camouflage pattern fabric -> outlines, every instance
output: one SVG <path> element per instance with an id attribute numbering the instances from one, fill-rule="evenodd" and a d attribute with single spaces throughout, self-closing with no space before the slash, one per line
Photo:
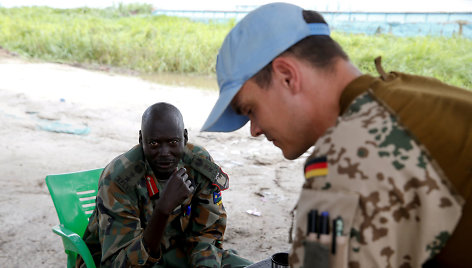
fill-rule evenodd
<path id="1" fill-rule="evenodd" d="M 100 178 L 95 210 L 90 218 L 84 237 L 98 267 L 132 267 L 137 266 L 154 267 L 243 267 L 251 263 L 246 260 L 237 256 L 230 251 L 224 250 L 222 246 L 223 237 L 226 226 L 226 213 L 222 203 L 220 190 L 210 179 L 202 175 L 199 171 L 199 167 L 184 161 L 179 162 L 178 168 L 185 167 L 188 175 L 196 184 L 194 193 L 171 213 L 161 244 L 162 258 L 158 261 L 150 256 L 143 245 L 143 232 L 153 212 L 157 199 L 151 200 L 148 194 L 145 177 L 150 176 L 155 180 L 159 192 L 163 191 L 163 186 L 159 184 L 144 156 L 141 146 L 137 145 L 129 151 L 115 158 L 104 170 Z M 213 163 L 209 154 L 201 147 L 187 144 L 183 160 L 198 157 L 209 163 Z M 220 197 L 215 200 L 215 195 Z"/>
<path id="2" fill-rule="evenodd" d="M 416 142 L 406 130 L 399 125 L 395 117 L 388 108 L 378 101 L 368 92 L 357 97 L 338 120 L 336 126 L 330 129 L 316 142 L 313 154 L 308 158 L 307 163 L 312 163 L 320 159 L 326 159 L 327 170 L 305 172 L 307 176 L 297 206 L 296 215 L 295 236 L 289 260 L 292 267 L 305 267 L 313 253 L 308 251 L 311 242 L 307 239 L 307 216 L 310 210 L 329 211 L 331 219 L 340 215 L 344 221 L 343 235 L 349 238 L 345 254 L 341 263 L 337 262 L 336 267 L 419 267 L 427 260 L 439 252 L 454 229 L 460 218 L 463 201 L 450 187 L 448 180 L 421 145 Z"/>

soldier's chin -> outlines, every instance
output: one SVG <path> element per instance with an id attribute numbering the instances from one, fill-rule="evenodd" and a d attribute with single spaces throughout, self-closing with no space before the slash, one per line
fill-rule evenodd
<path id="1" fill-rule="evenodd" d="M 282 151 L 284 157 L 289 160 L 293 160 L 296 159 L 304 153 L 304 151 L 300 151 L 288 150 L 291 148 L 285 148 L 279 147 Z"/>

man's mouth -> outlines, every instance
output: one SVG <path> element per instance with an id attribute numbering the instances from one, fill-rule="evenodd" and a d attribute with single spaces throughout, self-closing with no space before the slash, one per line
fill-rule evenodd
<path id="1" fill-rule="evenodd" d="M 168 169 L 174 166 L 175 164 L 175 162 L 173 161 L 162 161 L 158 162 L 155 162 L 155 165 L 160 168 L 163 169 Z"/>

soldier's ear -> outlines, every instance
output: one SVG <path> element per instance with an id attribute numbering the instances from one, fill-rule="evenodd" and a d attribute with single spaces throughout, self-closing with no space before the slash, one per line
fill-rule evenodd
<path id="1" fill-rule="evenodd" d="M 139 132 L 139 143 L 142 147 L 143 144 L 142 143 L 142 133 L 140 129 Z"/>
<path id="2" fill-rule="evenodd" d="M 184 129 L 184 145 L 186 145 L 188 141 L 188 134 L 187 129 Z"/>
<path id="3" fill-rule="evenodd" d="M 277 82 L 281 83 L 285 88 L 289 89 L 292 93 L 296 93 L 300 87 L 299 88 L 300 81 L 300 77 L 299 73 L 300 65 L 295 58 L 287 56 L 280 56 L 273 60 L 272 64 L 273 74 L 273 79 Z"/>

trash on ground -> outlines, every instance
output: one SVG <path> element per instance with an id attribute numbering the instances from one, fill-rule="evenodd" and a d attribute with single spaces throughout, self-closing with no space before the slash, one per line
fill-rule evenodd
<path id="1" fill-rule="evenodd" d="M 261 216 L 261 212 L 259 210 L 258 212 L 256 208 L 252 209 L 254 210 L 250 209 L 246 211 L 246 212 L 251 215 L 257 216 Z"/>
<path id="2" fill-rule="evenodd" d="M 66 123 L 63 123 L 59 121 L 55 121 L 51 122 L 47 121 L 43 121 L 38 123 L 38 127 L 42 130 L 48 131 L 51 132 L 63 133 L 79 135 L 86 135 L 90 133 L 90 128 L 86 126 L 82 125 L 74 125 Z"/>

